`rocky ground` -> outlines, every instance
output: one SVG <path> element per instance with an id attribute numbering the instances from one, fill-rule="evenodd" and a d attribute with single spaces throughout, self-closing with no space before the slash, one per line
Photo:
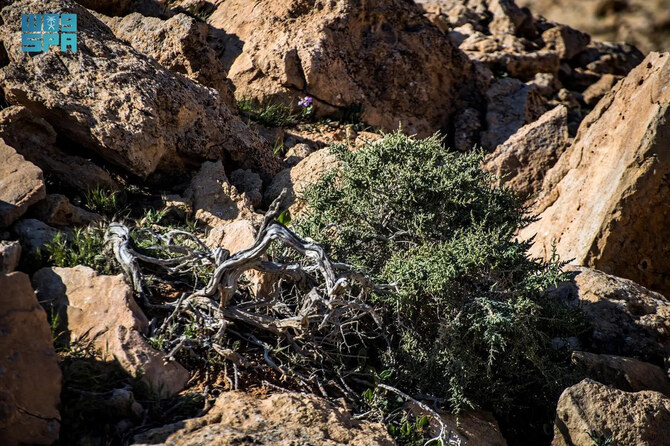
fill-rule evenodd
<path id="1" fill-rule="evenodd" d="M 0 0 L 0 444 L 18 444 L 237 444 L 394 445 L 388 426 L 325 391 L 310 394 L 284 383 L 276 370 L 258 372 L 233 350 L 218 351 L 225 361 L 196 362 L 198 351 L 172 352 L 159 334 L 166 307 L 192 291 L 186 282 L 161 283 L 155 269 L 142 279 L 151 290 L 145 293 L 116 260 L 105 235 L 111 221 L 122 221 L 144 234 L 178 230 L 199 235 L 207 249 L 226 248 L 232 255 L 255 244 L 267 210 L 279 196 L 283 222 L 303 212 L 302 192 L 338 163 L 327 147 L 337 142 L 355 150 L 398 128 L 422 138 L 441 131 L 451 151 L 484 150 L 484 168 L 521 196 L 536 219 L 517 235 L 532 242 L 531 255 L 548 260 L 558 254 L 570 278 L 549 293 L 585 314 L 587 336 L 567 333 L 552 340 L 557 349 L 568 348 L 581 380 L 548 404 L 556 418 L 535 430 L 543 444 L 585 446 L 670 445 L 670 248 L 664 241 L 670 237 L 670 54 L 651 50 L 667 50 L 670 18 L 665 2 L 567 2 L 495 0 L 336 0 L 102 0 Z M 21 51 L 21 13 L 72 12 L 78 15 L 78 53 L 50 51 L 32 56 Z M 439 413 L 455 445 L 535 444 L 511 434 L 517 427 L 499 423 L 489 411 L 477 408 L 459 414 Z M 244 288 L 259 300 L 272 299 L 278 275 L 256 271 L 243 273 Z"/>

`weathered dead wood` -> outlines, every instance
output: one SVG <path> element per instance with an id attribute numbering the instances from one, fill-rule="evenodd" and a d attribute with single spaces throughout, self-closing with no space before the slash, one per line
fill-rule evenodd
<path id="1" fill-rule="evenodd" d="M 130 229 L 121 223 L 111 224 L 105 237 L 136 292 L 144 297 L 140 263 L 156 265 L 173 274 L 204 266 L 210 268 L 211 274 L 205 285 L 190 293 L 183 293 L 175 304 L 160 306 L 170 308 L 171 312 L 153 333 L 154 338 L 163 341 L 168 360 L 174 360 L 181 351 L 196 356 L 195 350 L 204 349 L 219 355 L 232 365 L 235 372 L 233 385 L 237 387 L 239 367 L 252 369 L 266 367 L 284 376 L 290 376 L 304 387 L 317 390 L 324 396 L 329 395 L 325 383 L 354 398 L 353 392 L 340 375 L 333 376 L 333 367 L 348 355 L 354 358 L 358 350 L 365 347 L 367 341 L 381 337 L 381 321 L 363 298 L 374 286 L 366 276 L 352 270 L 349 265 L 332 262 L 321 247 L 311 240 L 304 240 L 275 219 L 280 213 L 281 194 L 267 212 L 253 245 L 232 255 L 227 251 L 220 249 L 211 250 L 195 235 L 185 231 L 171 231 L 164 234 L 153 234 L 162 244 L 148 249 L 169 257 L 157 257 L 138 252 L 131 247 Z M 283 292 L 276 298 L 265 300 L 256 299 L 240 287 L 240 277 L 249 270 L 268 272 L 293 285 L 290 292 Z M 275 241 L 299 254 L 296 263 L 283 263 L 267 260 L 268 249 Z M 231 349 L 229 342 L 230 336 L 244 341 L 259 351 L 260 357 Z M 178 245 L 177 238 L 188 240 Z M 188 335 L 196 331 L 199 336 Z"/>

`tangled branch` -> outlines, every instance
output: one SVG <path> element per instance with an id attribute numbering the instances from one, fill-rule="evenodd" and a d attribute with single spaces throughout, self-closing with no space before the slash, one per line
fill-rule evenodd
<path id="1" fill-rule="evenodd" d="M 273 204 L 266 214 L 253 245 L 232 255 L 222 247 L 211 250 L 194 234 L 184 231 L 172 231 L 155 237 L 162 243 L 144 250 L 159 253 L 161 257 L 138 252 L 131 245 L 130 228 L 120 223 L 111 223 L 105 237 L 136 292 L 149 308 L 171 309 L 151 335 L 153 340 L 158 340 L 170 361 L 180 355 L 188 360 L 210 361 L 213 354 L 223 360 L 226 378 L 235 388 L 243 371 L 261 370 L 274 373 L 279 382 L 290 380 L 293 385 L 328 396 L 330 391 L 356 399 L 346 380 L 360 375 L 360 352 L 368 349 L 368 343 L 383 340 L 380 319 L 366 302 L 366 297 L 373 288 L 370 280 L 347 265 L 332 262 L 321 247 L 311 240 L 303 240 L 276 219 L 284 192 Z M 169 276 L 205 267 L 210 272 L 205 284 L 189 293 L 183 293 L 176 302 L 157 305 L 150 302 L 144 291 L 140 263 L 162 268 Z M 270 297 L 256 297 L 240 284 L 243 274 L 253 270 L 276 278 L 276 292 Z M 269 249 L 274 242 L 294 253 L 288 262 L 267 260 Z M 228 375 L 228 365 L 233 367 L 233 380 Z"/>

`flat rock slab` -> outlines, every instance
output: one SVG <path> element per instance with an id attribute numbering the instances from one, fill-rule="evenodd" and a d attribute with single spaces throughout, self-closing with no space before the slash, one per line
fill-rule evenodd
<path id="1" fill-rule="evenodd" d="M 68 331 L 72 341 L 89 342 L 97 349 L 104 360 L 112 361 L 116 359 L 131 376 L 141 376 L 158 394 L 174 394 L 183 389 L 189 377 L 188 372 L 177 362 L 165 362 L 165 355 L 151 347 L 142 334 L 148 326 L 149 321 L 134 300 L 131 287 L 125 283 L 122 275 L 114 276 L 99 275 L 92 269 L 83 265 L 72 268 L 42 268 L 33 275 L 33 283 L 38 292 L 40 301 L 52 305 L 63 321 L 63 329 Z"/>

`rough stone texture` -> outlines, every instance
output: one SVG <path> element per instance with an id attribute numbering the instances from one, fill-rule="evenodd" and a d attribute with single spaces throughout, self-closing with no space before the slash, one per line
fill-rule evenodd
<path id="1" fill-rule="evenodd" d="M 41 201 L 31 208 L 30 215 L 51 226 L 78 226 L 87 225 L 95 221 L 103 220 L 101 216 L 81 208 L 73 205 L 66 196 L 59 194 L 48 194 L 45 200 Z"/>
<path id="2" fill-rule="evenodd" d="M 579 267 L 567 267 L 573 277 L 560 285 L 551 293 L 571 305 L 581 307 L 592 329 L 591 337 L 587 346 L 588 350 L 598 353 L 632 357 L 662 366 L 667 370 L 670 366 L 670 301 L 663 296 L 647 289 L 629 280 L 609 275 L 600 271 Z"/>
<path id="3" fill-rule="evenodd" d="M 521 127 L 538 119 L 546 111 L 545 102 L 538 91 L 531 86 L 526 85 L 518 80 L 511 78 L 503 78 L 494 82 L 486 93 L 487 110 L 486 117 L 488 128 L 482 137 L 482 146 L 486 149 L 492 150 L 500 144 L 504 142 Z"/>
<path id="4" fill-rule="evenodd" d="M 658 242 L 670 237 L 670 227 L 667 223 L 670 212 L 670 145 L 670 91 L 667 87 L 670 76 L 670 55 L 653 53 L 604 97 L 582 123 L 575 141 L 546 176 L 536 212 L 541 212 L 540 219 L 520 232 L 521 237 L 527 239 L 537 234 L 530 254 L 547 258 L 551 256 L 552 242 L 556 242 L 556 250 L 561 259 L 574 259 L 573 263 L 592 267 L 623 277 L 670 295 L 670 245 Z"/>
<path id="5" fill-rule="evenodd" d="M 44 309 L 40 306 L 26 274 L 19 272 L 0 274 L 0 316 L 0 364 L 0 444 L 11 446 L 22 444 L 51 444 L 58 439 L 60 427 L 60 415 L 58 409 L 61 387 L 61 372 L 53 343 L 51 331 Z"/>
<path id="6" fill-rule="evenodd" d="M 172 171 L 178 170 L 198 159 L 216 159 L 226 154 L 242 167 L 254 169 L 266 177 L 270 177 L 279 170 L 280 164 L 267 144 L 250 132 L 234 111 L 228 108 L 215 90 L 203 86 L 183 76 L 172 73 L 153 60 L 135 51 L 128 45 L 114 38 L 111 30 L 84 8 L 69 0 L 21 0 L 2 9 L 3 24 L 0 32 L 11 63 L 0 70 L 0 85 L 9 103 L 23 105 L 47 121 L 62 135 L 136 175 L 145 177 L 157 169 Z M 77 53 L 52 51 L 31 56 L 21 51 L 20 14 L 39 10 L 76 13 L 78 17 L 78 49 Z"/>
<path id="7" fill-rule="evenodd" d="M 255 240 L 256 232 L 252 222 L 248 220 L 239 220 L 213 228 L 208 234 L 205 244 L 212 249 L 219 247 L 226 249 L 232 254 L 252 246 Z"/>
<path id="8" fill-rule="evenodd" d="M 108 172 L 87 159 L 65 153 L 56 147 L 57 133 L 44 119 L 35 116 L 24 106 L 10 106 L 0 111 L 0 138 L 2 138 L 28 160 L 38 166 L 46 175 L 50 175 L 59 182 L 64 185 L 84 192 L 96 187 L 100 187 L 110 190 L 118 190 L 118 186 Z"/>
<path id="9" fill-rule="evenodd" d="M 572 361 L 586 368 L 589 377 L 622 390 L 635 392 L 645 390 L 652 390 L 670 397 L 670 381 L 664 370 L 658 366 L 631 358 L 619 356 L 597 354 L 577 351 L 572 353 Z"/>
<path id="10" fill-rule="evenodd" d="M 306 157 L 313 153 L 313 149 L 307 144 L 303 143 L 299 143 L 289 148 L 285 155 L 284 160 L 285 164 L 289 167 L 292 167 L 296 165 Z"/>
<path id="11" fill-rule="evenodd" d="M 19 239 L 23 248 L 32 255 L 36 254 L 38 249 L 42 248 L 48 243 L 60 232 L 55 228 L 48 225 L 39 220 L 29 218 L 20 220 L 13 225 L 12 230 L 15 232 Z"/>
<path id="12" fill-rule="evenodd" d="M 293 393 L 279 394 L 263 397 L 254 396 L 242 392 L 232 391 L 223 393 L 217 400 L 213 408 L 204 417 L 192 419 L 148 431 L 135 437 L 133 442 L 136 446 L 158 444 L 180 446 L 208 444 L 217 446 L 250 445 L 263 446 L 315 445 L 324 446 L 390 446 L 394 444 L 382 424 L 353 420 L 350 414 L 324 399 L 311 395 Z"/>
<path id="13" fill-rule="evenodd" d="M 362 108 L 361 119 L 368 124 L 392 130 L 401 122 L 406 132 L 427 135 L 447 126 L 460 97 L 474 94 L 468 83 L 472 78 L 472 67 L 467 58 L 436 28 L 432 26 L 413 2 L 401 0 L 370 0 L 363 2 L 348 0 L 334 2 L 323 0 L 262 0 L 254 3 L 244 0 L 216 0 L 217 8 L 208 20 L 209 24 L 225 31 L 223 58 L 229 77 L 235 85 L 235 97 L 246 97 L 260 102 L 275 101 L 295 106 L 299 97 L 308 95 L 314 98 L 314 109 L 317 116 L 351 113 Z"/>
<path id="14" fill-rule="evenodd" d="M 568 125 L 568 111 L 565 106 L 560 105 L 545 114 L 536 121 L 521 128 L 505 142 L 497 147 L 495 151 L 486 157 L 484 168 L 500 177 L 501 183 L 511 188 L 522 197 L 531 198 L 537 194 L 541 188 L 545 174 L 553 166 L 569 144 Z"/>
<path id="15" fill-rule="evenodd" d="M 670 399 L 657 392 L 649 391 L 631 393 L 611 388 L 587 379 L 565 390 L 561 396 L 558 403 L 552 446 L 589 446 L 594 443 L 589 434 L 594 433 L 604 438 L 612 438 L 611 445 L 670 446 L 670 437 L 667 430 L 670 425 Z"/>
<path id="16" fill-rule="evenodd" d="M 183 74 L 192 79 L 206 86 L 216 89 L 225 103 L 233 110 L 236 106 L 236 102 L 226 77 L 226 71 L 213 48 L 207 45 L 208 28 L 206 24 L 184 14 L 178 14 L 166 20 L 154 17 L 146 17 L 138 13 L 133 13 L 124 17 L 108 18 L 104 16 L 100 17 L 110 28 L 118 38 L 128 43 L 139 52 L 152 57 L 165 67 L 174 72 Z"/>
<path id="17" fill-rule="evenodd" d="M 0 274 L 7 274 L 13 272 L 17 267 L 19 263 L 21 254 L 21 244 L 17 241 L 6 241 L 2 240 L 0 243 Z"/>
<path id="18" fill-rule="evenodd" d="M 520 9 L 511 1 L 500 2 L 485 0 L 417 0 L 430 20 L 447 34 L 452 43 L 464 51 L 475 67 L 477 84 L 482 91 L 489 89 L 487 108 L 483 107 L 480 100 L 470 101 L 470 108 L 459 110 L 454 120 L 454 149 L 471 150 L 473 142 L 481 143 L 487 150 L 492 150 L 522 126 L 535 120 L 539 115 L 531 115 L 528 120 L 517 119 L 523 112 L 515 111 L 516 119 L 510 116 L 504 121 L 504 112 L 514 101 L 521 106 L 525 102 L 519 97 L 513 97 L 516 91 L 508 91 L 514 78 L 523 82 L 553 104 L 561 103 L 569 108 L 570 134 L 574 134 L 584 115 L 580 93 L 599 80 L 604 74 L 625 75 L 643 59 L 643 54 L 630 45 L 595 42 L 590 42 L 590 36 L 568 26 L 548 21 L 541 17 L 534 17 L 529 9 Z M 536 96 L 534 103 L 539 105 L 543 102 Z M 510 98 L 496 97 L 491 100 L 491 95 L 502 95 Z M 501 108 L 491 113 L 492 106 Z M 500 81 L 504 83 L 505 89 L 501 89 Z"/>
<path id="19" fill-rule="evenodd" d="M 646 52 L 655 50 L 670 51 L 670 32 L 667 25 L 670 20 L 670 3 L 666 0 L 563 0 L 559 2 L 555 0 L 517 0 L 520 6 L 528 6 L 536 14 L 542 15 L 551 20 L 565 23 L 591 34 L 595 39 L 611 41 L 623 41 L 634 44 Z"/>
<path id="20" fill-rule="evenodd" d="M 292 168 L 286 169 L 277 174 L 266 190 L 264 196 L 264 200 L 268 205 L 281 193 L 282 189 L 287 188 L 287 194 L 282 203 L 283 208 L 291 207 L 292 215 L 302 207 L 300 203 L 296 203 L 297 199 L 307 186 L 315 183 L 329 170 L 337 166 L 337 158 L 331 154 L 329 149 L 322 149 L 313 153 L 305 158 Z"/>
<path id="21" fill-rule="evenodd" d="M 152 348 L 142 334 L 150 323 L 135 301 L 131 287 L 125 283 L 122 275 L 114 276 L 98 275 L 93 269 L 83 266 L 77 266 L 73 268 L 43 268 L 35 273 L 32 280 L 41 302 L 52 305 L 63 323 L 62 329 L 66 330 L 73 341 L 90 342 L 100 352 L 102 359 L 107 361 L 118 360 L 119 364 L 132 376 L 142 375 L 142 379 L 146 381 L 155 392 L 162 394 L 173 394 L 182 390 L 189 378 L 189 373 L 177 362 L 164 363 L 165 355 Z"/>
<path id="22" fill-rule="evenodd" d="M 77 0 L 77 2 L 89 9 L 94 10 L 103 14 L 112 15 L 121 15 L 125 14 L 130 10 L 133 0 Z"/>
<path id="23" fill-rule="evenodd" d="M 553 50 L 557 51 L 561 59 L 571 59 L 584 50 L 585 50 L 590 42 L 590 36 L 587 34 L 564 25 L 559 25 L 548 29 L 542 33 L 542 39 L 545 43 L 547 49 Z"/>
<path id="24" fill-rule="evenodd" d="M 45 198 L 46 192 L 42 171 L 38 167 L 31 163 L 0 139 L 0 228 L 9 226 L 26 212 L 31 205 Z"/>
<path id="25" fill-rule="evenodd" d="M 212 227 L 218 226 L 235 220 L 253 218 L 253 207 L 250 201 L 244 194 L 240 194 L 235 187 L 230 184 L 224 170 L 221 161 L 213 162 L 208 161 L 203 163 L 199 171 L 193 178 L 189 187 L 184 194 L 185 198 L 192 203 L 192 207 L 195 212 L 195 218 Z"/>
<path id="26" fill-rule="evenodd" d="M 246 196 L 254 207 L 257 207 L 261 205 L 263 196 L 262 193 L 262 180 L 259 175 L 250 170 L 238 169 L 230 173 L 230 181 L 232 185 L 236 187 L 238 191 Z"/>
<path id="27" fill-rule="evenodd" d="M 593 106 L 609 92 L 622 77 L 611 74 L 605 74 L 596 82 L 588 87 L 583 93 L 584 102 L 588 105 Z"/>

